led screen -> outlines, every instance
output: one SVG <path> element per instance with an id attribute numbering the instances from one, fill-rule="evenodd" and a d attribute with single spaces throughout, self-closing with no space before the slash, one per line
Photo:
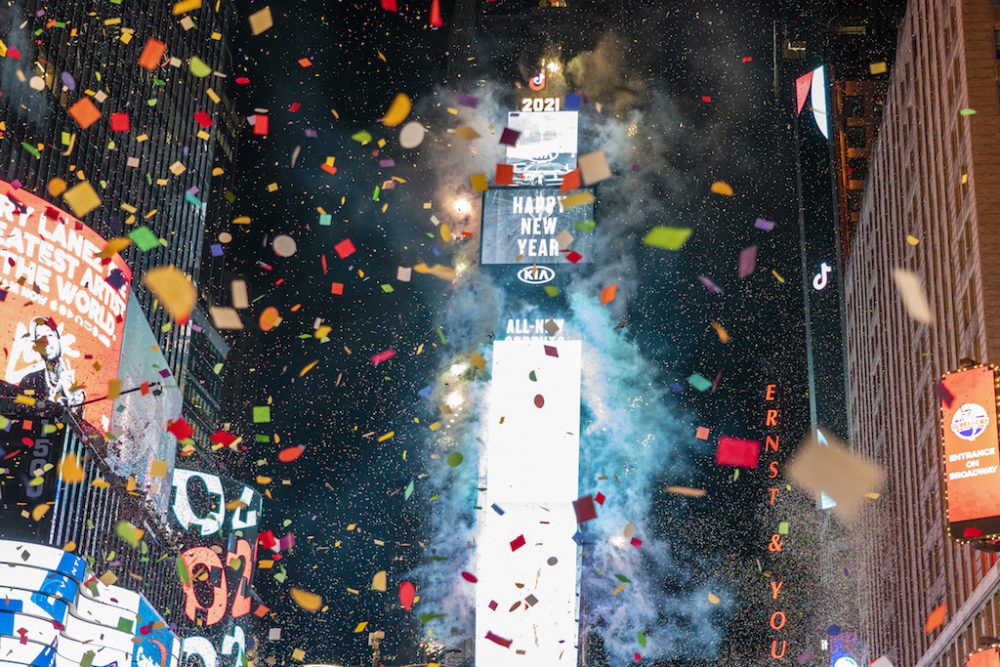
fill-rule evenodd
<path id="1" fill-rule="evenodd" d="M 1000 532 L 1000 457 L 998 453 L 998 438 L 995 369 L 989 366 L 979 366 L 945 375 L 941 381 L 941 410 L 948 519 L 952 536 L 959 539 L 976 538 Z"/>
<path id="2" fill-rule="evenodd" d="M 512 188 L 508 189 L 490 189 L 484 194 L 481 263 L 486 264 L 564 264 L 590 261 L 594 210 L 592 203 L 564 208 L 562 200 L 566 196 L 560 193 L 558 188 Z"/>
<path id="3" fill-rule="evenodd" d="M 1000 667 L 1000 653 L 995 649 L 992 648 L 969 655 L 967 663 L 967 667 Z"/>
<path id="4" fill-rule="evenodd" d="M 577 596 L 578 574 L 577 545 L 573 538 L 577 528 L 572 502 L 578 498 L 581 352 L 580 341 L 503 340 L 494 343 L 488 438 L 483 459 L 487 483 L 487 508 L 479 522 L 476 598 L 476 667 L 548 667 L 577 665 Z"/>
<path id="5" fill-rule="evenodd" d="M 545 112 L 509 112 L 508 117 L 508 127 L 519 133 L 515 145 L 507 145 L 506 162 L 514 167 L 515 183 L 527 185 L 559 185 L 563 175 L 576 167 L 577 148 L 578 114 L 574 111 Z"/>
<path id="6" fill-rule="evenodd" d="M 110 425 L 111 403 L 103 400 L 83 406 L 84 401 L 106 395 L 109 381 L 117 377 L 131 270 L 117 253 L 106 260 L 98 256 L 107 242 L 89 227 L 40 198 L 0 181 L 0 340 L 9 353 L 0 368 L 2 379 L 39 398 L 64 404 L 93 425 L 107 431 Z"/>

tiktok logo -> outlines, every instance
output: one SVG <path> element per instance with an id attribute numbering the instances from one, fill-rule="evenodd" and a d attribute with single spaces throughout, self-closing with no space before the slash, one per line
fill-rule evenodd
<path id="1" fill-rule="evenodd" d="M 828 284 L 829 275 L 832 271 L 832 267 L 826 263 L 821 263 L 820 272 L 814 276 L 812 283 L 815 290 L 820 291 L 826 288 Z"/>
<path id="2" fill-rule="evenodd" d="M 541 68 L 533 78 L 529 80 L 529 86 L 532 91 L 540 91 L 544 89 L 546 84 L 546 72 L 544 68 Z"/>

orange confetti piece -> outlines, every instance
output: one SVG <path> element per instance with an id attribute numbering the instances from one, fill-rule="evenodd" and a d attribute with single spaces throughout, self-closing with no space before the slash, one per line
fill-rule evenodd
<path id="1" fill-rule="evenodd" d="M 304 453 L 305 447 L 301 445 L 298 446 L 288 447 L 279 452 L 278 457 L 281 462 L 288 463 L 292 462 L 299 458 Z"/>
<path id="2" fill-rule="evenodd" d="M 711 187 L 711 193 L 728 197 L 732 197 L 734 194 L 733 188 L 727 183 L 723 181 L 715 181 Z"/>
<path id="3" fill-rule="evenodd" d="M 153 38 L 148 38 L 138 61 L 139 66 L 150 71 L 156 70 L 159 65 L 160 61 L 166 50 L 166 44 Z"/>
<path id="4" fill-rule="evenodd" d="M 601 294 L 600 303 L 604 305 L 608 304 L 614 301 L 617 291 L 617 284 L 613 284 L 603 288 Z"/>
<path id="5" fill-rule="evenodd" d="M 82 129 L 87 129 L 97 121 L 101 116 L 101 112 L 88 97 L 83 97 L 68 108 L 68 112 L 77 122 Z"/>
<path id="6" fill-rule="evenodd" d="M 320 595 L 302 590 L 297 588 L 291 588 L 290 594 L 294 602 L 301 608 L 306 611 L 313 612 L 319 611 L 322 606 L 322 598 Z"/>
<path id="7" fill-rule="evenodd" d="M 59 466 L 59 473 L 60 477 L 65 483 L 72 484 L 79 483 L 84 480 L 84 470 L 78 458 L 75 454 L 67 454 L 61 462 Z"/>
<path id="8" fill-rule="evenodd" d="M 929 634 L 943 625 L 946 619 L 947 611 L 947 607 L 946 603 L 942 603 L 929 614 L 926 620 L 924 628 L 925 634 Z"/>
<path id="9" fill-rule="evenodd" d="M 259 318 L 258 324 L 260 329 L 265 332 L 273 329 L 281 323 L 282 319 L 277 308 L 271 306 L 264 309 Z"/>
<path id="10" fill-rule="evenodd" d="M 320 362 L 317 360 L 311 362 L 302 368 L 299 373 L 299 377 L 302 377 L 316 366 Z"/>

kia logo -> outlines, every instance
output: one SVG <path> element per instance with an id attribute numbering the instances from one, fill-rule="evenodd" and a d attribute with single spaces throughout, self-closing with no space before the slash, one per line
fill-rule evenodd
<path id="1" fill-rule="evenodd" d="M 555 271 L 549 267 L 539 266 L 528 266 L 521 269 L 516 273 L 519 280 L 525 283 L 533 285 L 543 284 L 549 282 L 555 278 Z"/>

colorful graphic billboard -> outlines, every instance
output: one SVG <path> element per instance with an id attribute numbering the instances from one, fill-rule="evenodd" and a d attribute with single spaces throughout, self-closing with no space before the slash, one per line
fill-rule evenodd
<path id="1" fill-rule="evenodd" d="M 0 378 L 16 386 L 35 399 L 59 402 L 103 431 L 110 427 L 111 403 L 105 400 L 82 406 L 85 400 L 106 395 L 109 381 L 117 377 L 131 270 L 117 253 L 106 259 L 99 256 L 106 246 L 106 240 L 83 223 L 40 198 L 0 180 L 0 340 L 9 353 L 0 368 Z"/>
<path id="2" fill-rule="evenodd" d="M 515 182 L 522 185 L 557 185 L 561 183 L 562 176 L 576 167 L 578 123 L 578 113 L 574 111 L 546 111 L 542 112 L 508 112 L 508 128 L 520 133 L 515 144 L 507 147 L 506 162 L 513 165 Z"/>
<path id="3" fill-rule="evenodd" d="M 177 667 L 180 656 L 180 643 L 159 615 L 140 594 L 119 587 L 102 585 L 87 569 L 84 559 L 55 548 L 31 543 L 0 540 L 0 653 L 4 664 L 30 665 L 34 667 L 77 667 L 82 664 L 97 667 Z"/>
<path id="4" fill-rule="evenodd" d="M 592 243 L 594 207 L 592 203 L 563 208 L 564 195 L 556 188 L 513 188 L 508 189 L 491 189 L 484 193 L 481 260 L 482 264 L 569 264 L 589 262 Z M 532 280 L 532 276 L 525 276 L 525 282 Z M 547 282 L 538 277 L 537 282 Z"/>
<path id="5" fill-rule="evenodd" d="M 6 472 L 0 475 L 0 538 L 45 541 L 49 536 L 53 512 L 47 511 L 39 516 L 31 513 L 34 508 L 55 501 L 58 476 L 44 473 L 59 463 L 63 449 L 66 432 L 56 420 L 34 412 L 25 405 L 16 415 L 8 412 L 4 415 L 9 421 L 5 429 L 0 430 L 0 448 L 4 453 L 0 468 L 6 468 Z M 7 398 L 19 391 L 10 385 L 2 385 L 2 397 Z"/>
<path id="6" fill-rule="evenodd" d="M 990 648 L 985 650 L 970 654 L 967 663 L 967 667 L 1000 667 L 1000 652 L 994 648 Z"/>
<path id="7" fill-rule="evenodd" d="M 255 490 L 229 479 L 203 472 L 178 468 L 174 470 L 171 512 L 174 521 L 183 532 L 182 541 L 184 548 L 180 555 L 187 577 L 183 582 L 184 602 L 180 611 L 190 628 L 199 627 L 183 640 L 183 656 L 200 656 L 205 667 L 216 667 L 217 661 L 237 667 L 244 663 L 246 652 L 246 626 L 252 612 L 267 611 L 251 589 L 257 560 L 257 533 L 263 498 Z"/>
<path id="8" fill-rule="evenodd" d="M 176 457 L 176 439 L 163 428 L 167 422 L 179 418 L 182 408 L 182 395 L 134 294 L 130 293 L 123 337 L 125 351 L 118 372 L 123 387 L 131 388 L 149 385 L 152 389 L 124 394 L 116 401 L 111 426 L 114 438 L 108 442 L 108 462 L 115 474 L 127 478 L 134 475 L 139 489 L 144 489 L 157 511 L 164 516 L 168 513 L 171 491 L 170 481 Z"/>
<path id="9" fill-rule="evenodd" d="M 948 519 L 951 536 L 957 539 L 974 539 L 1000 534 L 1000 455 L 998 451 L 997 406 L 997 372 L 994 366 L 978 366 L 943 375 L 940 385 L 943 450 Z"/>

